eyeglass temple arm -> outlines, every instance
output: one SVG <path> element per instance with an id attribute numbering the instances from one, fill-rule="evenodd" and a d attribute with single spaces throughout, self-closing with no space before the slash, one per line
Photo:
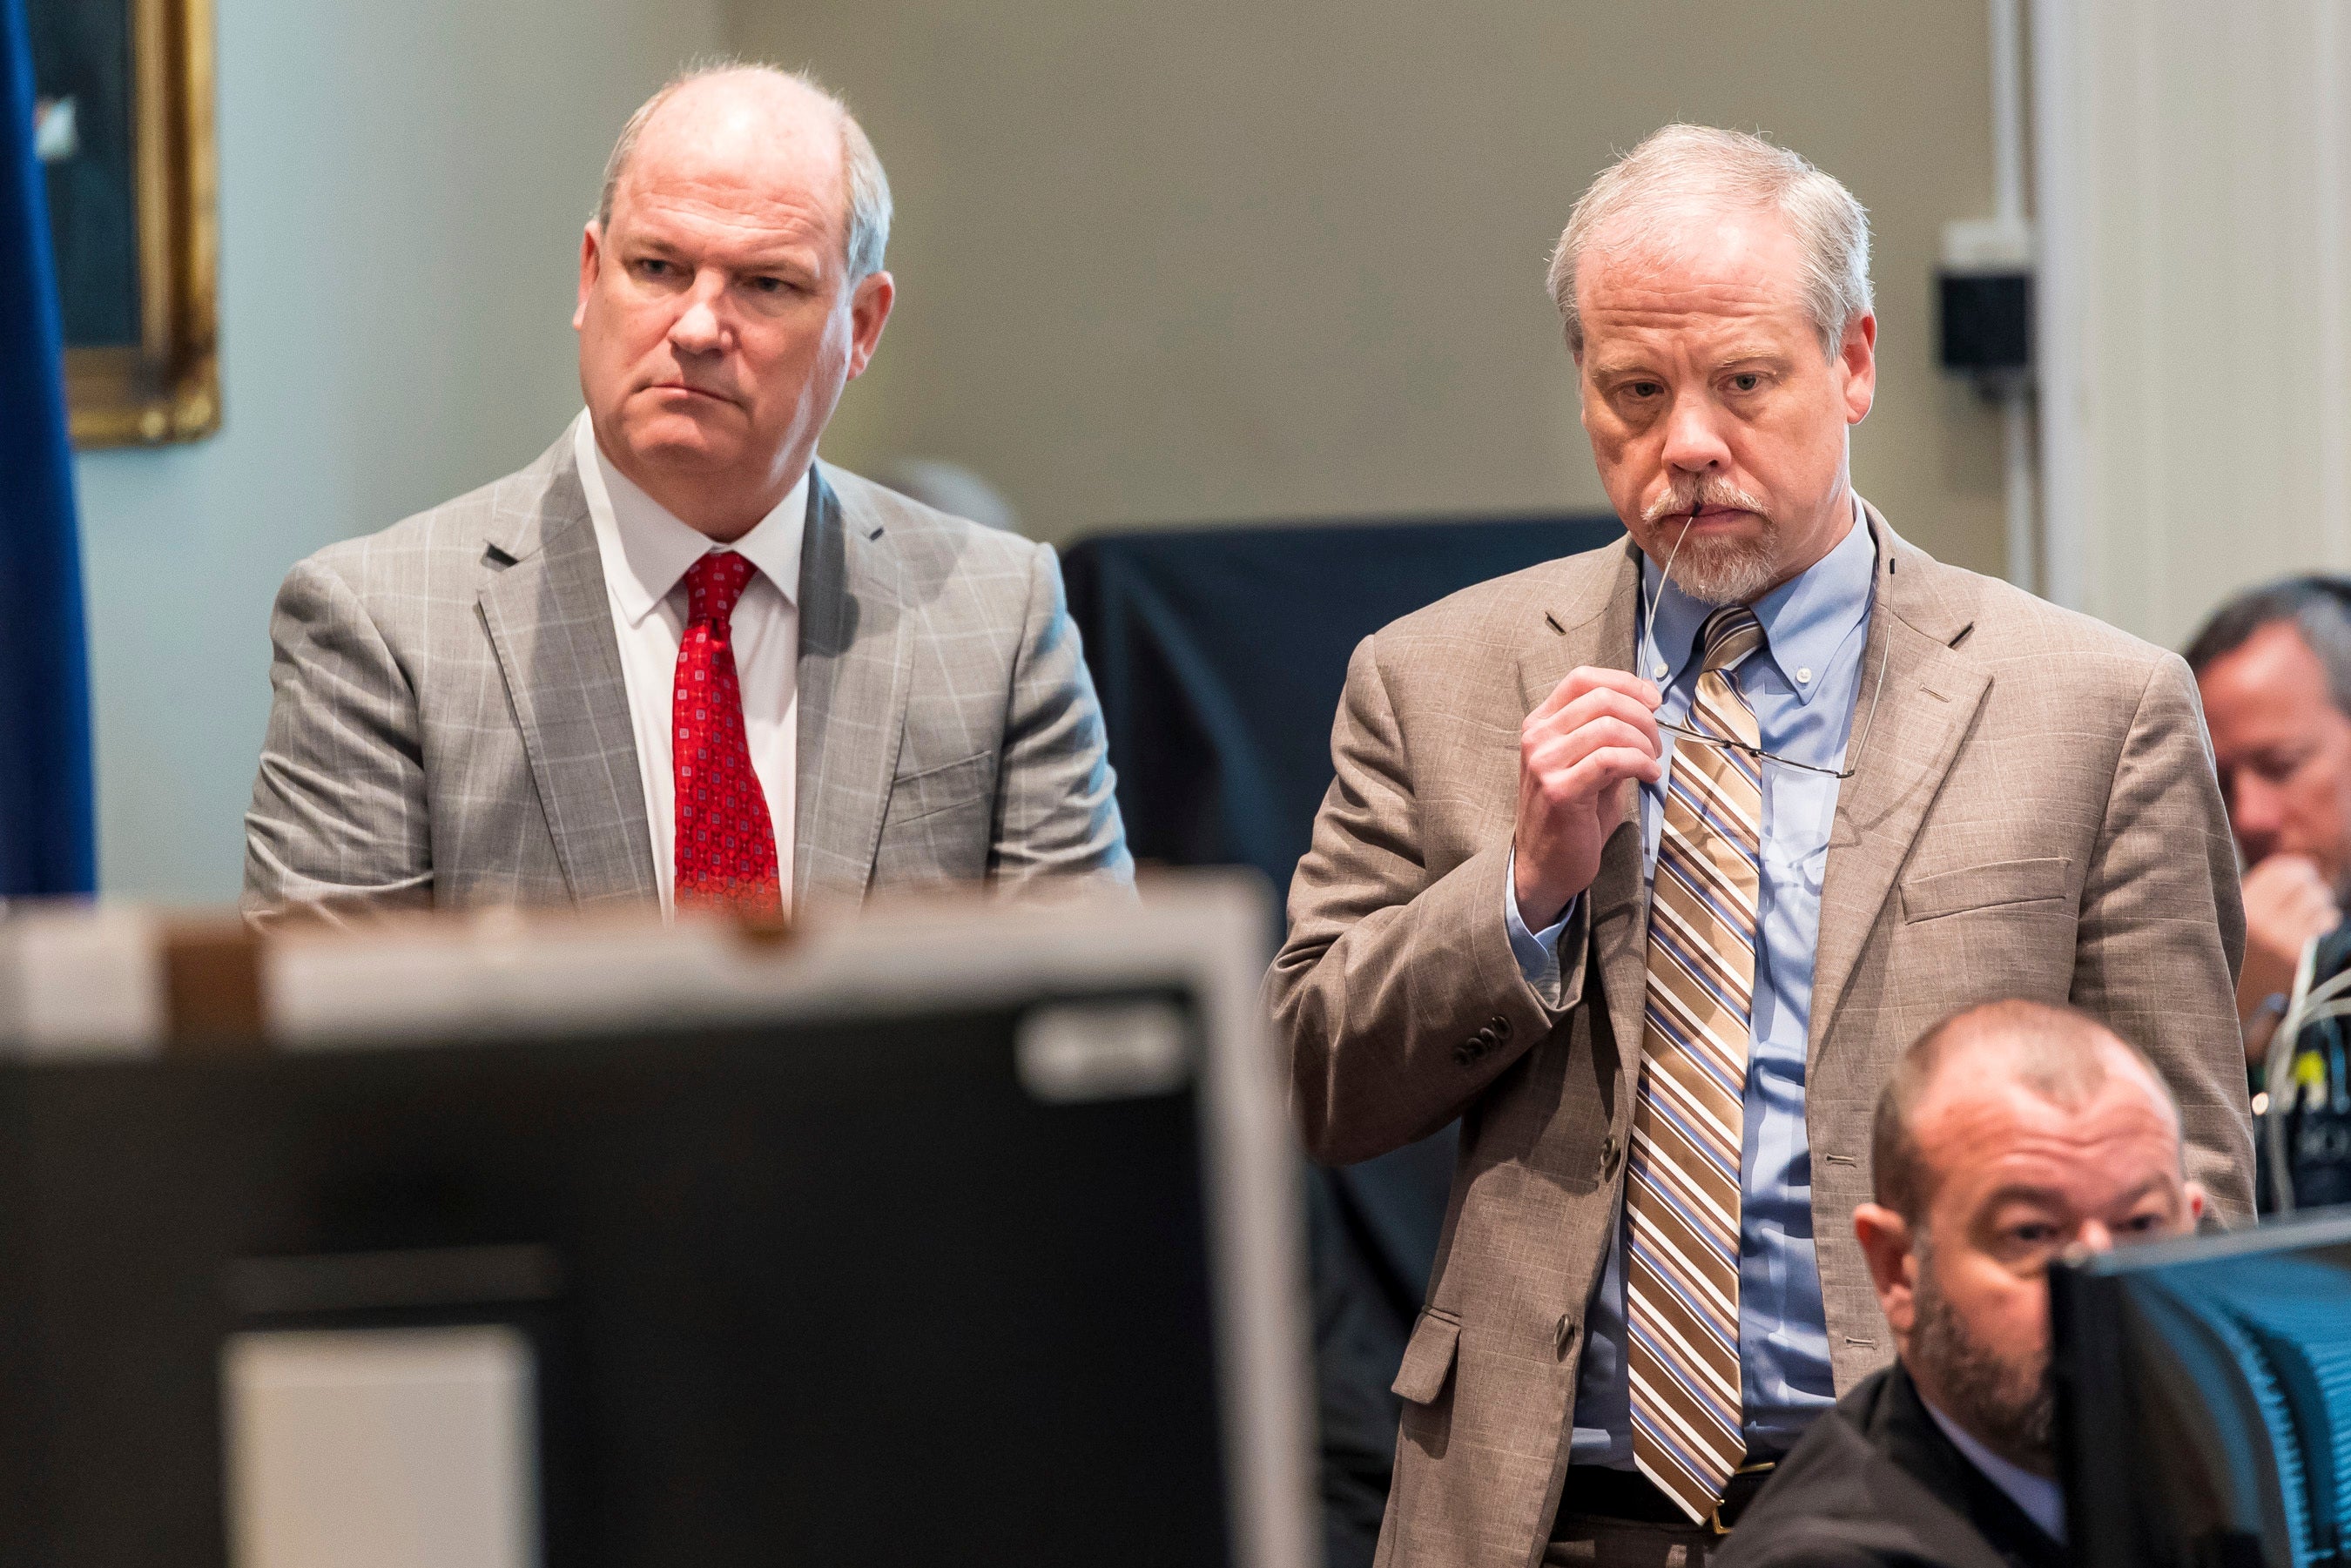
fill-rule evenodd
<path id="1" fill-rule="evenodd" d="M 1855 770 L 1850 767 L 1841 769 L 1814 765 L 1790 758 L 1740 741 L 1707 734 L 1670 721 L 1657 719 L 1658 727 L 1681 735 L 1699 743 L 1738 752 L 1782 766 L 1817 773 L 1842 780 L 1852 778 Z"/>

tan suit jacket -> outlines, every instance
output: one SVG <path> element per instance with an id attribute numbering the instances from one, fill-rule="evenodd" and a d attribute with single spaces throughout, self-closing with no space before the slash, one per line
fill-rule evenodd
<path id="1" fill-rule="evenodd" d="M 1522 718 L 1576 665 L 1632 668 L 1639 571 L 1629 541 L 1468 589 L 1384 629 L 1357 647 L 1333 732 L 1334 779 L 1290 892 L 1290 929 L 1267 987 L 1288 1050 L 1294 1111 L 1311 1153 L 1327 1163 L 1363 1160 L 1463 1117 L 1461 1151 L 1429 1294 L 1395 1386 L 1406 1404 L 1379 1560 L 1384 1568 L 1524 1568 L 1539 1560 L 1565 1478 L 1583 1316 L 1615 1229 L 1639 1059 L 1648 911 L 1638 810 L 1633 799 L 1562 942 L 1563 1008 L 1549 1009 L 1520 976 L 1503 918 Z M 2251 1142 L 2232 989 L 2243 936 L 2234 861 L 2193 681 L 2179 658 L 1991 580 L 1939 564 L 1897 538 L 1870 508 L 1878 573 L 1855 718 L 1854 776 L 1841 787 L 1824 876 L 1809 1040 L 1806 1113 L 1819 1271 L 1838 1393 L 1890 1360 L 1891 1347 L 1849 1219 L 1870 1192 L 1870 1118 L 1889 1065 L 1930 1024 L 1968 1003 L 2014 996 L 2081 1005 L 2149 1052 L 2183 1105 L 2190 1170 L 2231 1219 L 2251 1213 Z M 1882 705 L 1861 734 L 1882 667 Z"/>

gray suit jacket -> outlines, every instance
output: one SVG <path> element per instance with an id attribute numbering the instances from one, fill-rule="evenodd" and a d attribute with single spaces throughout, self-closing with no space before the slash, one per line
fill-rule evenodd
<path id="1" fill-rule="evenodd" d="M 646 807 L 598 544 L 568 434 L 529 467 L 377 534 L 329 547 L 295 567 L 279 592 L 272 623 L 274 702 L 247 822 L 245 904 L 256 912 L 292 904 L 343 913 L 405 905 L 585 904 L 656 896 Z M 1010 884 L 1053 874 L 1132 879 L 1098 708 L 1050 549 L 936 512 L 834 467 L 814 470 L 801 565 L 794 879 L 795 901 L 894 883 L 983 880 Z"/>
<path id="2" fill-rule="evenodd" d="M 1290 932 L 1267 981 L 1298 1119 L 1312 1154 L 1332 1163 L 1365 1159 L 1462 1117 L 1461 1150 L 1429 1295 L 1394 1386 L 1406 1403 L 1379 1562 L 1389 1568 L 1526 1568 L 1540 1557 L 1564 1480 L 1584 1313 L 1616 1226 L 1642 1040 L 1648 903 L 1637 810 L 1629 810 L 1562 942 L 1563 1008 L 1550 1009 L 1520 975 L 1502 915 L 1523 718 L 1573 666 L 1633 667 L 1638 555 L 1628 543 L 1545 564 L 1458 593 L 1383 630 L 1356 649 L 1333 734 L 1335 777 L 1290 892 Z M 2189 1169 L 2231 1219 L 2250 1216 L 2252 1147 L 2232 989 L 2243 934 L 2234 859 L 2192 680 L 2179 658 L 1995 581 L 1939 564 L 1900 539 L 1870 510 L 1879 560 L 1859 701 L 1885 672 L 1882 701 L 1839 794 L 1822 894 L 1805 1093 L 1814 1234 L 1834 1376 L 1841 1394 L 1888 1360 L 1892 1352 L 1849 1218 L 1870 1193 L 1870 1119 L 1887 1069 L 1926 1028 L 1963 1005 L 2012 996 L 2081 1005 L 2147 1051 L 2182 1103 Z"/>

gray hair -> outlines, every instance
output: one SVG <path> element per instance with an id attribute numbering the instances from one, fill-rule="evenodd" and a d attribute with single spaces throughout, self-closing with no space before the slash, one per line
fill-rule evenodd
<path id="1" fill-rule="evenodd" d="M 2338 710 L 2351 716 L 2351 580 L 2321 574 L 2284 579 L 2240 594 L 2216 611 L 2190 642 L 2184 655 L 2192 671 L 2200 676 L 2210 664 L 2236 651 L 2268 624 L 2290 622 L 2325 669 L 2331 698 Z"/>
<path id="2" fill-rule="evenodd" d="M 1748 133 L 1677 122 L 1659 129 L 1600 173 L 1579 199 L 1550 262 L 1547 285 L 1562 316 L 1569 348 L 1580 356 L 1585 344 L 1575 295 L 1579 263 L 1597 235 L 1607 229 L 1610 250 L 1669 245 L 1677 235 L 1672 212 L 1695 201 L 1776 211 L 1788 222 L 1803 254 L 1802 292 L 1826 355 L 1834 360 L 1852 322 L 1873 310 L 1867 213 L 1844 184 L 1794 152 Z"/>
<path id="3" fill-rule="evenodd" d="M 809 73 L 729 57 L 697 60 L 673 78 L 635 110 L 623 127 L 606 163 L 595 221 L 600 233 L 609 225 L 618 185 L 646 123 L 671 97 L 686 86 L 712 77 L 740 72 L 761 75 L 797 85 L 815 94 L 836 111 L 841 128 L 848 197 L 846 218 L 846 287 L 852 288 L 868 275 L 882 271 L 892 217 L 892 200 L 886 176 L 872 143 L 844 101 Z"/>

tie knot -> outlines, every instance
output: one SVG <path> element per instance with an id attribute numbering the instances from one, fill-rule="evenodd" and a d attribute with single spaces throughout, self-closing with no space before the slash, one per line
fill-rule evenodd
<path id="1" fill-rule="evenodd" d="M 1703 653 L 1703 671 L 1730 671 L 1764 643 L 1764 631 L 1749 605 L 1729 604 L 1714 611 L 1700 632 Z"/>
<path id="2" fill-rule="evenodd" d="M 715 550 L 705 554 L 687 571 L 684 579 L 689 597 L 687 624 L 708 622 L 724 627 L 757 569 L 738 552 Z"/>

